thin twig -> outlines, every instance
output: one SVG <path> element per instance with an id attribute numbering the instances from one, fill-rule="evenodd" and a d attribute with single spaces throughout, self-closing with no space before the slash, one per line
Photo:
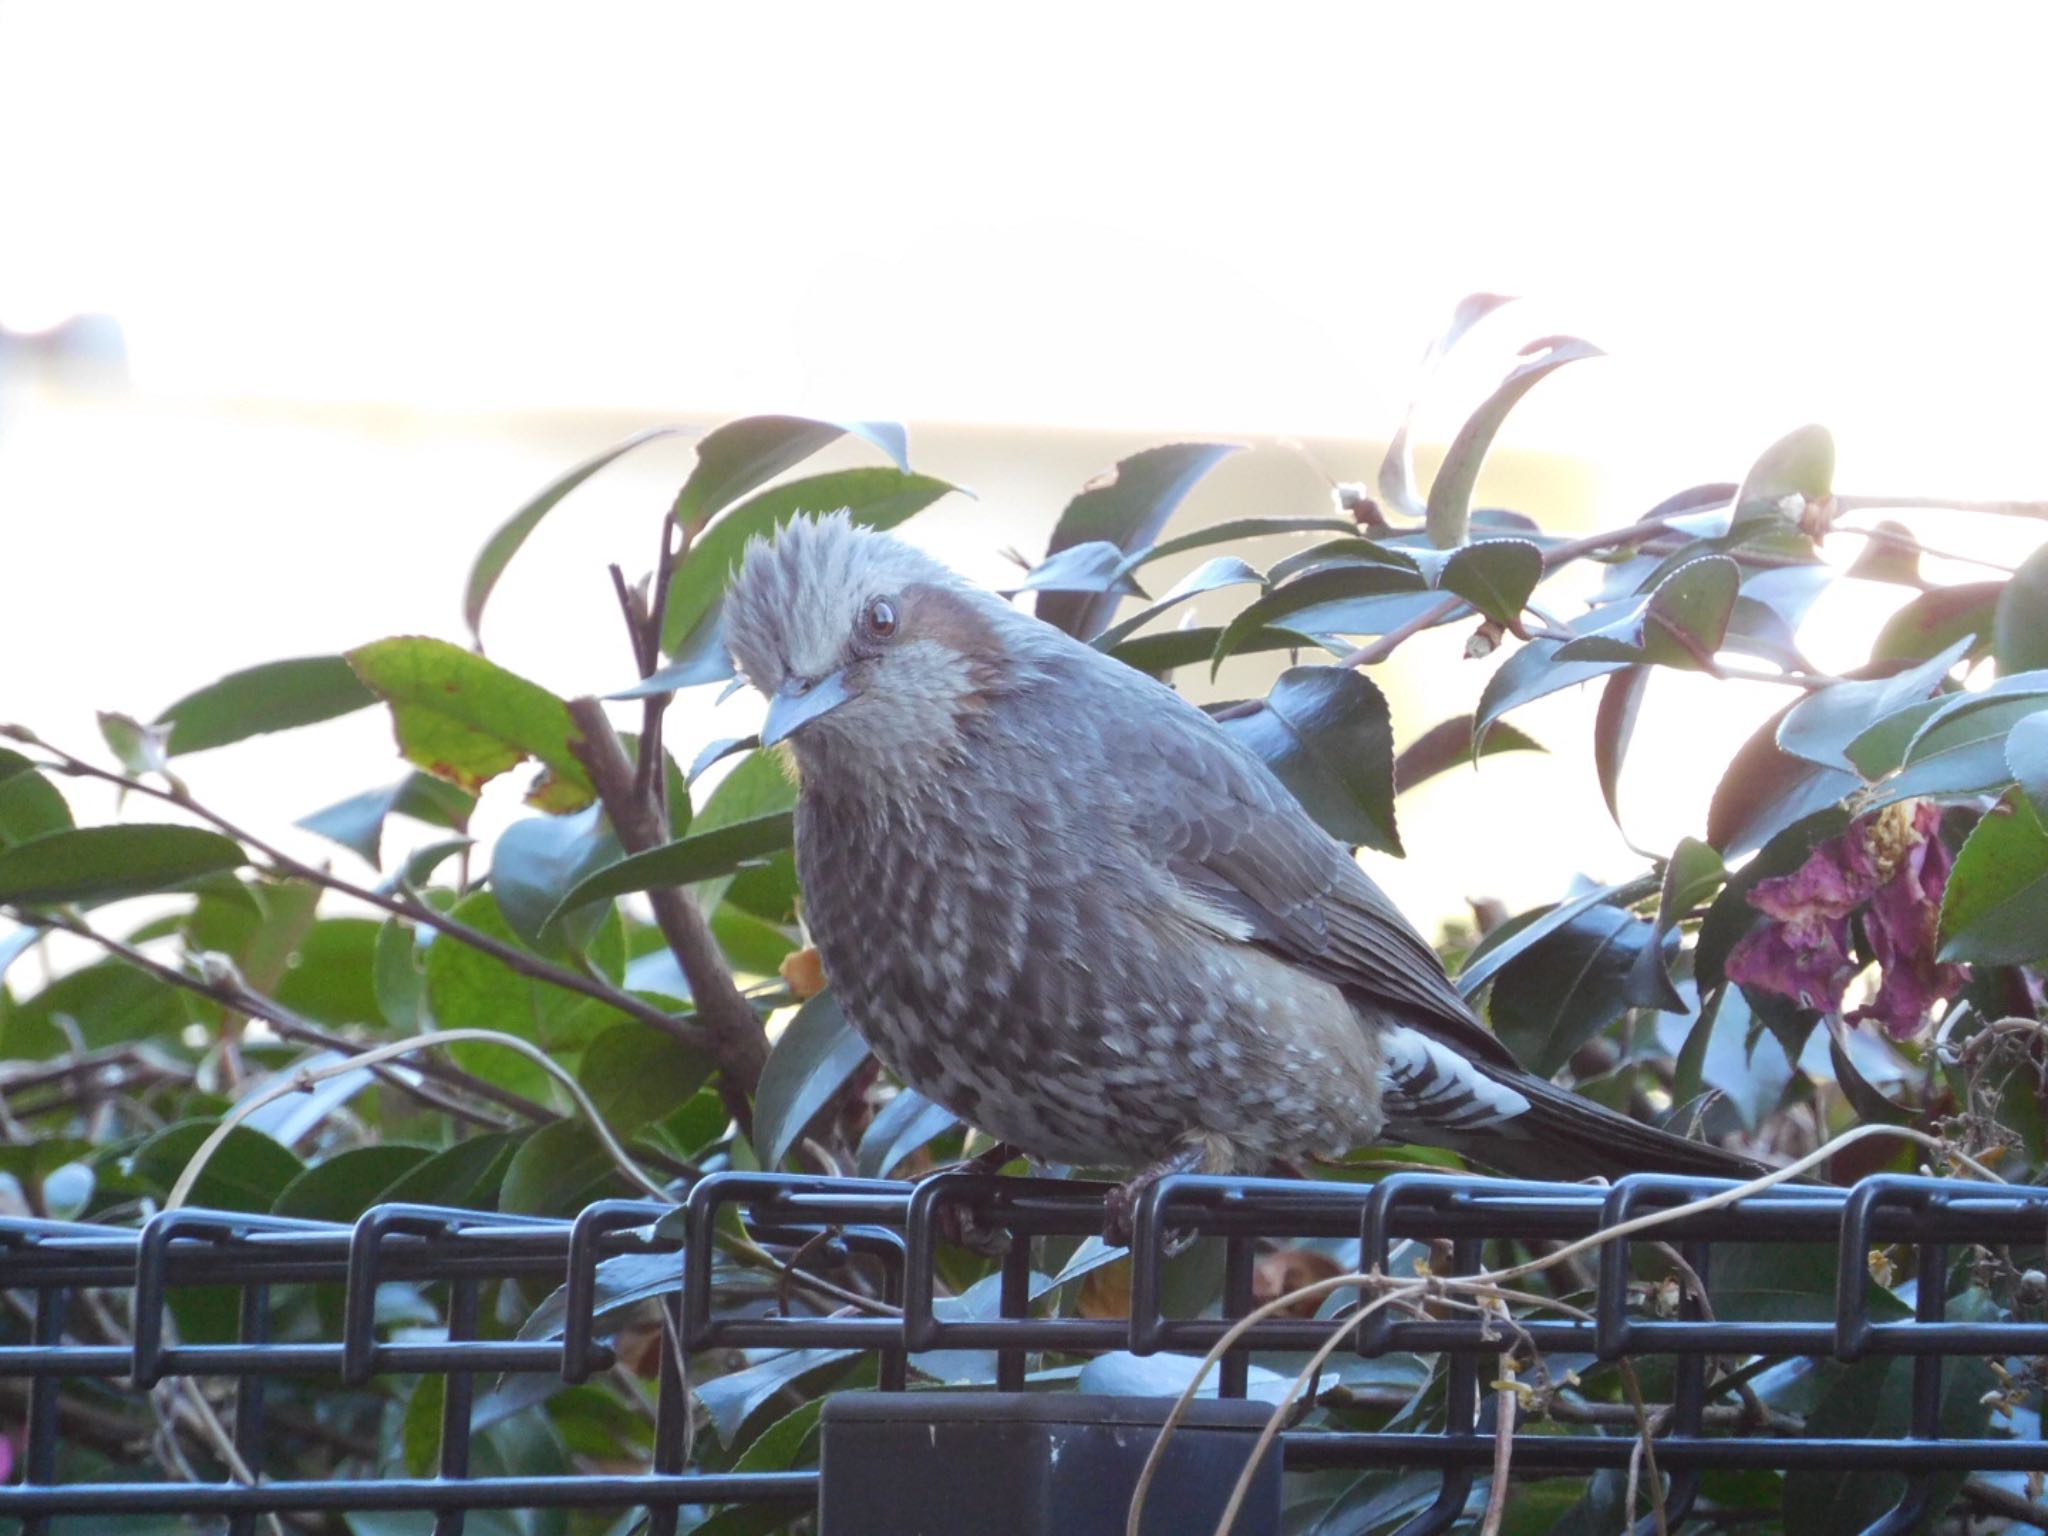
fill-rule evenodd
<path id="1" fill-rule="evenodd" d="M 1982 1476 L 1973 1476 L 1965 1480 L 1960 1491 L 1964 1499 L 1982 1511 L 2011 1520 L 2016 1520 L 2048 1532 L 2048 1506 L 2041 1505 L 1990 1482 Z"/>
<path id="2" fill-rule="evenodd" d="M 71 775 L 94 778 L 175 805 L 267 859 L 275 869 L 425 926 L 499 961 L 518 974 L 594 998 L 695 1048 L 706 1049 L 712 1044 L 708 1032 L 690 1020 L 675 1017 L 602 979 L 562 967 L 499 940 L 438 911 L 406 890 L 393 895 L 367 888 L 291 856 L 199 803 L 181 788 L 164 788 L 101 768 L 38 739 L 32 743 L 55 755 L 57 762 L 38 765 Z"/>

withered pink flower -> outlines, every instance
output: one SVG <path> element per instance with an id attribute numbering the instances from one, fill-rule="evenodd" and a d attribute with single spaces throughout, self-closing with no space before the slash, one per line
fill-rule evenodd
<path id="1" fill-rule="evenodd" d="M 1745 899 L 1769 920 L 1745 935 L 1732 949 L 1725 967 L 1729 978 L 1753 990 L 1787 998 L 1807 1008 L 1829 1011 L 1840 1008 L 1847 986 L 1861 968 L 1851 949 L 1851 925 L 1860 913 L 1865 940 L 1880 969 L 1879 987 L 1869 1003 L 1849 1014 L 1851 1021 L 1874 1018 L 1895 1038 L 1907 1038 L 1921 1030 L 1933 1002 L 1958 990 L 1966 977 L 1961 968 L 1936 961 L 1938 916 L 1951 858 L 1938 836 L 1940 810 L 1928 802 L 1905 802 L 1855 820 L 1843 835 L 1816 847 L 1797 871 L 1757 883 Z"/>

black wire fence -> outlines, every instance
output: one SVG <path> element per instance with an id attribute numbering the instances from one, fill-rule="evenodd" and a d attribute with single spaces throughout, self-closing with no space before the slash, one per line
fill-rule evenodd
<path id="1" fill-rule="evenodd" d="M 510 1508 L 645 1509 L 652 1536 L 674 1533 L 680 1510 L 762 1503 L 822 1510 L 824 1532 L 893 1528 L 867 1488 L 859 1512 L 833 1510 L 834 1433 L 864 1444 L 827 1409 L 823 1471 L 693 1470 L 687 1361 L 707 1349 L 853 1350 L 872 1355 L 880 1394 L 905 1393 L 913 1355 L 934 1350 L 993 1350 L 995 1392 L 1026 1395 L 1034 1360 L 1206 1351 L 1255 1305 L 1255 1261 L 1277 1241 L 1320 1243 L 1366 1272 L 1474 1273 L 1488 1254 L 1532 1254 L 1722 1190 L 1711 1181 L 1635 1176 L 1608 1189 L 1400 1172 L 1371 1185 L 1207 1177 L 1164 1179 L 1135 1207 L 1127 1316 L 1086 1315 L 1033 1297 L 1034 1243 L 1100 1233 L 1102 1186 L 949 1172 L 915 1183 L 722 1172 L 699 1180 L 681 1211 L 643 1201 L 603 1201 L 568 1222 L 412 1205 L 377 1205 L 351 1225 L 202 1210 L 163 1212 L 140 1229 L 14 1218 L 0 1220 L 0 1281 L 26 1320 L 0 1343 L 0 1377 L 27 1381 L 19 1479 L 0 1489 L 0 1516 L 39 1536 L 53 1516 L 150 1513 L 224 1517 L 235 1536 L 276 1512 L 431 1511 L 437 1536 L 459 1536 L 466 1512 Z M 1285 1471 L 1400 1468 L 1441 1479 L 1405 1536 L 1450 1529 L 1473 1510 L 1501 1453 L 1517 1475 L 1625 1471 L 1640 1454 L 1640 1432 L 1566 1433 L 1496 1419 L 1514 1404 L 1496 1380 L 1504 1348 L 1556 1360 L 1658 1362 L 1661 1411 L 1652 1448 L 1667 1530 L 1694 1510 L 1702 1475 L 1720 1468 L 1903 1473 L 1905 1495 L 1871 1530 L 1907 1531 L 1955 1493 L 1957 1472 L 2048 1472 L 2048 1446 L 2037 1437 L 1944 1434 L 1945 1377 L 1964 1360 L 2010 1362 L 2048 1354 L 2048 1320 L 1947 1316 L 1952 1267 L 1977 1250 L 2039 1255 L 2048 1226 L 2048 1190 L 1887 1174 L 1846 1189 L 1786 1186 L 1588 1250 L 1576 1315 L 1537 1310 L 1504 1322 L 1471 1310 L 1379 1307 L 1344 1348 L 1441 1357 L 1441 1407 L 1428 1421 L 1370 1431 L 1287 1428 L 1277 1442 Z M 616 1304 L 605 1267 L 630 1256 L 675 1278 L 652 1288 L 663 1334 L 651 1453 L 645 1472 L 537 1477 L 492 1475 L 473 1466 L 472 1412 L 479 1390 L 510 1373 L 581 1383 L 614 1364 Z M 267 1391 L 285 1377 L 359 1385 L 392 1372 L 443 1378 L 437 1476 L 266 1480 Z M 231 1444 L 244 1475 L 221 1481 L 59 1480 L 60 1387 L 85 1377 L 137 1394 L 179 1377 L 232 1378 Z M 1909 1356 L 1912 1406 L 1903 1434 L 1763 1433 L 1712 1410 L 1731 1362 L 1802 1357 L 1846 1361 Z M 1836 1263 L 1832 1316 L 1743 1316 L 1717 1288 L 1718 1259 L 1736 1246 L 1828 1245 Z M 943 1253 L 965 1225 L 1004 1244 L 997 1305 L 980 1317 L 946 1306 Z M 1220 1396 L 1244 1398 L 1255 1356 L 1315 1349 L 1331 1334 L 1330 1319 L 1287 1314 L 1260 1320 L 1220 1360 Z M 513 1279 L 559 1294 L 559 1329 L 548 1337 L 485 1337 L 478 1300 L 492 1282 Z M 180 1343 L 165 1330 L 166 1299 L 192 1286 L 229 1286 L 239 1293 L 239 1335 L 230 1342 Z M 775 1253 L 824 1286 L 785 1278 L 782 1306 L 728 1307 L 722 1290 L 734 1242 Z M 1223 1304 L 1209 1316 L 1173 1315 L 1166 1278 L 1172 1255 L 1195 1238 L 1222 1248 Z M 341 1286 L 338 1338 L 271 1338 L 271 1288 L 306 1283 Z M 446 1285 L 445 1338 L 393 1337 L 378 1321 L 379 1287 L 392 1280 Z M 82 1292 L 132 1291 L 132 1345 L 82 1341 L 74 1322 Z M 1872 1253 L 1907 1248 L 1911 1316 L 1872 1277 Z M 1669 1270 L 1668 1254 L 1700 1281 L 1664 1307 L 1646 1304 L 1642 1273 Z M 945 1417 L 949 1393 L 912 1392 L 883 1406 L 896 1422 Z M 1209 1529 L 1172 1505 L 1185 1479 L 1155 1480 L 1156 1530 Z M 1105 1530 L 1122 1530 L 1127 1493 L 1091 1488 Z M 1224 1419 L 1256 1425 L 1259 1405 Z"/>

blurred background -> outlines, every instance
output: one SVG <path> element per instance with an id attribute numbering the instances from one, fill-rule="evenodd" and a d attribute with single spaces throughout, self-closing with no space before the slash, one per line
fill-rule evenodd
<path id="1" fill-rule="evenodd" d="M 2045 496 L 2040 73 L 2048 15 L 2034 7 L 1737 6 L 1690 14 L 1628 6 L 649 6 L 0 3 L 0 715 L 90 748 L 96 708 L 144 717 L 233 668 L 418 631 L 459 639 L 462 579 L 481 540 L 555 474 L 642 427 L 764 410 L 906 421 L 913 467 L 972 488 L 910 524 L 912 536 L 981 578 L 1002 578 L 1005 546 L 1032 555 L 1083 480 L 1138 446 L 1189 436 L 1248 444 L 1202 483 L 1181 518 L 1325 513 L 1333 479 L 1370 479 L 1430 340 L 1467 291 L 1516 293 L 1440 373 L 1419 417 L 1423 467 L 1528 339 L 1564 330 L 1611 354 L 1544 382 L 1512 416 L 1477 498 L 1577 529 L 1629 520 L 1673 489 L 1740 474 L 1763 446 L 1809 420 L 1834 430 L 1844 492 L 1971 497 Z M 1512 754 L 1403 798 L 1407 859 L 1369 865 L 1425 925 L 1488 893 L 1518 907 L 1557 896 L 1561 871 L 1635 868 L 1585 772 L 1592 699 L 1563 695 L 1516 716 L 1553 755 Z M 623 687 L 633 676 L 604 565 L 650 566 L 659 516 L 691 460 L 680 439 L 647 447 L 588 484 L 544 525 L 495 596 L 485 632 L 493 658 L 565 695 Z M 1672 678 L 1652 689 L 1624 793 L 1632 833 L 1651 849 L 1698 830 L 1726 755 L 1783 695 Z M 197 793 L 266 831 L 394 773 L 381 710 L 182 764 Z M 1476 699 L 1488 664 L 1460 662 L 1458 625 L 1377 668 L 1403 742 Z M 1848 582 L 1801 635 L 1818 664 L 1847 665 L 1906 590 Z M 2019 555 L 2034 529 L 1947 514 L 1919 526 L 1929 544 L 1995 560 Z M 750 730 L 759 704 L 706 691 L 672 729 L 680 742 Z M 1267 658 L 1232 662 L 1209 695 L 1261 689 Z"/>

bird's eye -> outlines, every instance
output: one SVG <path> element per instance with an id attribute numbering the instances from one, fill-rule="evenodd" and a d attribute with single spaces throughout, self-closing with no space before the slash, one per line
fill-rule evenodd
<path id="1" fill-rule="evenodd" d="M 870 600 L 862 614 L 862 626 L 866 634 L 873 639 L 885 640 L 893 636 L 898 627 L 899 621 L 896 608 L 888 598 L 877 597 Z"/>

